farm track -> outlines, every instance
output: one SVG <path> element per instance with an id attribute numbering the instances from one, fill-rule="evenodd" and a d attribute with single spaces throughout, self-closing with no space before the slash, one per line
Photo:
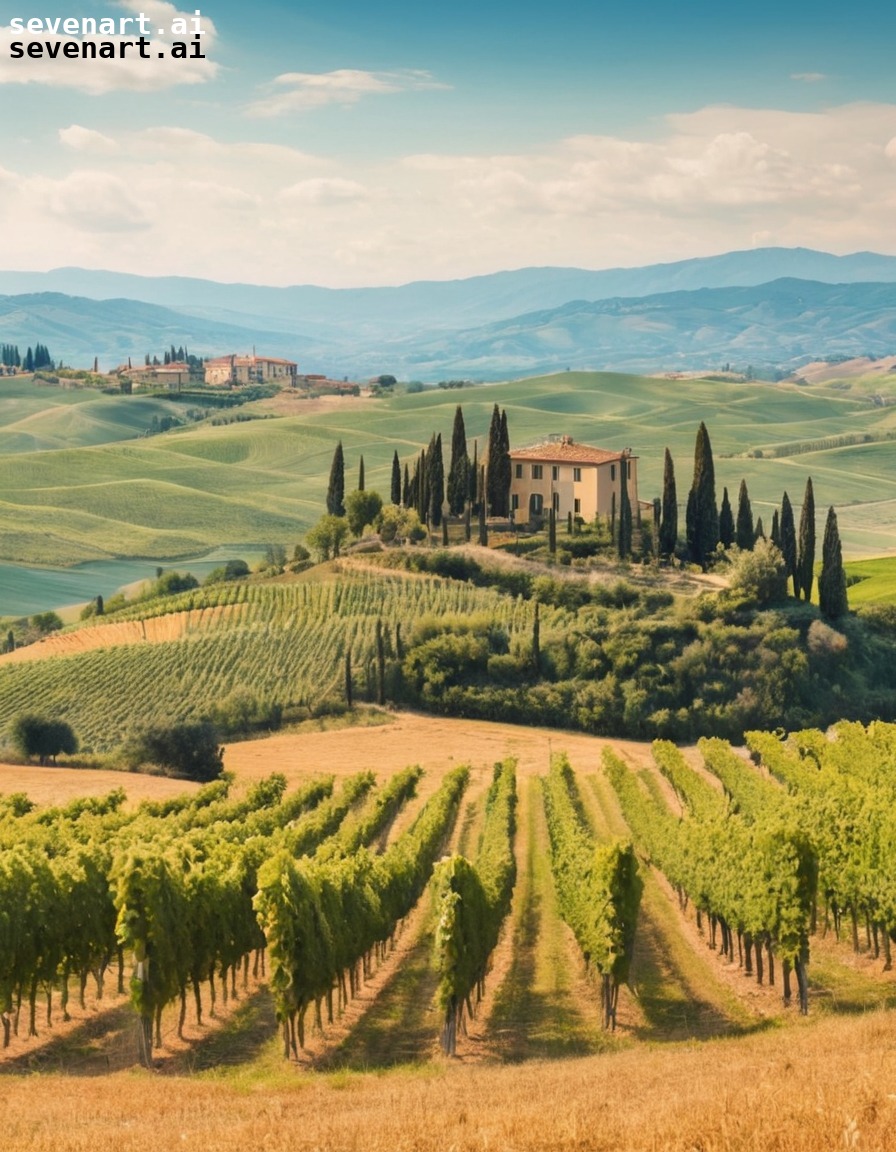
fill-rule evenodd
<path id="1" fill-rule="evenodd" d="M 505 930 L 511 942 L 507 973 L 496 989 L 483 1040 L 489 1052 L 499 1059 L 510 1062 L 587 1055 L 611 1048 L 614 1042 L 599 1030 L 599 990 L 585 978 L 582 959 L 571 933 L 560 917 L 549 861 L 547 826 L 544 813 L 540 780 L 530 778 L 521 782 L 518 821 L 518 878 L 509 925 Z"/>

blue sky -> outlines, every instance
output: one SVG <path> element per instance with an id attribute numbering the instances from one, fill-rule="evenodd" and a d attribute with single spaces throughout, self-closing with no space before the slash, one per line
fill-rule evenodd
<path id="1" fill-rule="evenodd" d="M 425 6 L 397 0 L 375 4 L 338 0 L 325 6 L 221 0 L 202 6 L 206 61 L 173 61 L 167 37 L 153 36 L 151 61 L 12 60 L 10 44 L 59 40 L 51 33 L 13 34 L 12 18 L 149 15 L 156 30 L 178 18 L 178 7 L 163 0 L 32 7 L 0 3 L 0 211 L 6 221 L 4 266 L 39 269 L 74 264 L 150 274 L 180 274 L 267 283 L 386 284 L 421 278 L 449 278 L 535 264 L 601 267 L 652 263 L 765 244 L 896 252 L 895 16 L 892 5 L 860 4 L 847 11 L 830 4 L 603 4 L 572 2 Z"/>

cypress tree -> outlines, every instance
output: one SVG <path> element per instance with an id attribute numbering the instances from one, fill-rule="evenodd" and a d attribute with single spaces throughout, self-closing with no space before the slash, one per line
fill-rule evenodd
<path id="1" fill-rule="evenodd" d="M 777 507 L 773 512 L 772 523 L 770 537 L 772 543 L 776 545 L 780 551 L 781 545 L 781 539 L 779 513 Z"/>
<path id="2" fill-rule="evenodd" d="M 449 543 L 448 518 L 443 516 L 441 520 L 442 534 L 442 543 L 444 547 L 448 547 Z"/>
<path id="3" fill-rule="evenodd" d="M 327 492 L 326 504 L 328 513 L 337 516 L 344 516 L 345 512 L 344 501 L 345 490 L 344 469 L 344 457 L 341 439 L 337 444 L 332 461 Z"/>
<path id="4" fill-rule="evenodd" d="M 556 518 L 553 506 L 552 504 L 549 510 L 548 533 L 548 543 L 549 553 L 553 554 L 556 553 Z"/>
<path id="5" fill-rule="evenodd" d="M 359 491 L 365 491 L 365 471 L 363 454 L 361 455 L 359 465 L 358 488 Z"/>
<path id="6" fill-rule="evenodd" d="M 695 494 L 692 487 L 688 494 L 686 509 L 686 540 L 688 556 L 692 557 L 695 551 L 696 547 L 695 506 Z"/>
<path id="7" fill-rule="evenodd" d="M 727 487 L 724 487 L 722 500 L 719 515 L 719 540 L 725 549 L 729 549 L 735 540 L 735 527 L 733 514 L 729 499 Z"/>
<path id="8" fill-rule="evenodd" d="M 620 461 L 620 484 L 618 552 L 620 558 L 625 559 L 631 555 L 632 539 L 632 513 L 630 499 L 628 491 L 628 473 L 629 463 L 627 457 L 624 453 Z"/>
<path id="9" fill-rule="evenodd" d="M 500 424 L 500 446 L 501 452 L 500 463 L 501 467 L 500 480 L 500 497 L 502 501 L 500 515 L 505 516 L 509 515 L 510 492 L 512 477 L 512 466 L 510 456 L 510 448 L 509 433 L 507 421 L 506 410 L 502 410 Z"/>
<path id="10" fill-rule="evenodd" d="M 405 508 L 409 508 L 414 502 L 411 497 L 411 487 L 409 475 L 409 469 L 406 462 L 404 466 L 403 478 L 402 499 L 401 503 Z"/>
<path id="11" fill-rule="evenodd" d="M 395 449 L 393 457 L 391 476 L 391 503 L 397 506 L 402 503 L 402 485 L 401 468 L 397 452 Z"/>
<path id="12" fill-rule="evenodd" d="M 799 527 L 797 572 L 800 592 L 806 601 L 810 601 L 814 574 L 815 546 L 816 542 L 814 492 L 810 476 L 807 480 Z"/>
<path id="13" fill-rule="evenodd" d="M 474 440 L 474 453 L 472 462 L 468 477 L 469 486 L 468 497 L 468 502 L 472 506 L 474 511 L 478 512 L 478 487 L 480 475 L 478 461 L 478 440 Z"/>
<path id="14" fill-rule="evenodd" d="M 694 473 L 691 491 L 694 495 L 693 508 L 693 546 L 691 552 L 691 559 L 706 569 L 719 541 L 719 527 L 715 491 L 714 468 L 711 446 L 705 423 L 701 422 L 696 436 Z"/>
<path id="15" fill-rule="evenodd" d="M 753 542 L 754 546 L 761 538 L 763 541 L 766 537 L 763 522 L 761 516 L 757 520 L 755 528 L 754 538 Z"/>
<path id="16" fill-rule="evenodd" d="M 95 613 L 98 617 L 104 615 L 104 600 L 101 594 L 97 596 L 95 602 L 96 608 Z"/>
<path id="17" fill-rule="evenodd" d="M 35 370 L 34 359 L 32 348 L 29 345 L 24 359 L 23 368 L 23 372 L 30 373 Z"/>
<path id="18" fill-rule="evenodd" d="M 451 515 L 458 516 L 462 514 L 469 492 L 469 482 L 470 462 L 467 452 L 465 426 L 461 406 L 457 405 L 455 414 L 452 438 L 451 455 L 447 485 L 447 498 Z"/>
<path id="19" fill-rule="evenodd" d="M 496 515 L 495 502 L 499 485 L 500 427 L 500 415 L 499 406 L 494 404 L 489 430 L 486 463 L 485 497 L 489 515 Z"/>
<path id="20" fill-rule="evenodd" d="M 433 528 L 438 528 L 442 521 L 443 507 L 445 495 L 443 456 L 441 434 L 437 435 L 431 441 L 427 456 L 429 500 L 428 516 Z"/>
<path id="21" fill-rule="evenodd" d="M 351 710 L 353 706 L 353 690 L 352 675 L 351 654 L 347 649 L 345 656 L 344 674 L 345 690 L 345 696 L 347 707 Z"/>
<path id="22" fill-rule="evenodd" d="M 751 505 L 745 480 L 741 479 L 738 500 L 738 507 L 735 539 L 738 547 L 742 550 L 753 550 L 755 538 L 754 526 Z"/>
<path id="23" fill-rule="evenodd" d="M 426 450 L 421 450 L 418 462 L 418 480 L 416 496 L 418 516 L 422 524 L 426 524 L 429 511 L 429 494 L 427 469 Z"/>
<path id="24" fill-rule="evenodd" d="M 828 511 L 822 547 L 822 566 L 818 584 L 820 610 L 825 617 L 832 620 L 838 619 L 847 613 L 848 607 L 846 578 L 842 560 L 842 551 L 836 514 L 832 505 Z"/>
<path id="25" fill-rule="evenodd" d="M 799 598 L 799 591 L 797 558 L 797 541 L 795 523 L 791 502 L 785 490 L 782 499 L 780 526 L 780 546 L 785 564 L 786 576 L 793 579 L 793 594 L 795 598 Z"/>
<path id="26" fill-rule="evenodd" d="M 567 535 L 571 536 L 573 533 L 573 514 L 570 509 L 567 514 Z"/>
<path id="27" fill-rule="evenodd" d="M 486 518 L 486 503 L 484 497 L 478 501 L 478 516 L 479 544 L 486 547 L 488 543 L 488 536 Z M 485 472 L 485 465 L 480 468 L 480 481 L 481 489 L 484 493 L 486 483 Z"/>
<path id="28" fill-rule="evenodd" d="M 677 542 L 678 532 L 678 514 L 677 495 L 673 461 L 670 451 L 667 447 L 665 451 L 662 498 L 662 510 L 658 528 L 659 550 L 662 555 L 669 557 L 674 554 Z"/>
<path id="29" fill-rule="evenodd" d="M 468 544 L 471 540 L 471 504 L 467 501 L 464 511 L 464 521 L 465 539 Z"/>

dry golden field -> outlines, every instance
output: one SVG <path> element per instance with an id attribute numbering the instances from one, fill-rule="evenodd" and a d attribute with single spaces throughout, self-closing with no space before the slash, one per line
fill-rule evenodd
<path id="1" fill-rule="evenodd" d="M 586 978 L 572 937 L 559 917 L 547 860 L 540 782 L 552 751 L 566 750 L 577 773 L 590 820 L 600 836 L 622 831 L 621 815 L 598 767 L 603 740 L 579 734 L 400 714 L 385 725 L 283 734 L 228 746 L 224 763 L 242 785 L 279 770 L 294 784 L 319 770 L 344 775 L 370 766 L 382 778 L 413 762 L 426 768 L 417 798 L 392 829 L 398 835 L 450 766 L 470 762 L 474 772 L 452 845 L 464 850 L 475 842 L 490 765 L 509 754 L 519 760 L 518 880 L 511 915 L 496 953 L 484 1000 L 451 1061 L 439 1056 L 431 963 L 431 911 L 426 897 L 407 921 L 395 947 L 340 1020 L 313 1034 L 299 1063 L 285 1063 L 264 978 L 252 982 L 201 1027 L 189 1018 L 184 1041 L 177 1041 L 171 1009 L 154 1073 L 137 1069 L 134 1017 L 124 998 L 110 994 L 49 1029 L 40 1021 L 38 1039 L 18 1038 L 0 1058 L 5 1146 L 18 1152 L 235 1148 L 439 1152 L 478 1150 L 747 1150 L 896 1149 L 896 1025 L 884 1007 L 896 1001 L 894 981 L 879 962 L 830 939 L 812 941 L 810 1017 L 783 1010 L 776 990 L 756 983 L 714 954 L 661 877 L 647 869 L 631 988 L 621 995 L 617 1034 L 600 1033 L 598 989 Z M 43 804 L 124 787 L 132 800 L 172 794 L 185 786 L 162 778 L 85 770 L 0 766 L 0 792 L 26 791 Z M 611 740 L 618 752 L 639 765 L 651 764 L 649 746 Z"/>

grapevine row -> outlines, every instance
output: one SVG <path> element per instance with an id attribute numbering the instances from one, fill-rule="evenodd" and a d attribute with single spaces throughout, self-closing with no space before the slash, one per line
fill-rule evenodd
<path id="1" fill-rule="evenodd" d="M 566 755 L 553 756 L 549 774 L 544 783 L 544 800 L 551 851 L 551 862 L 561 915 L 572 930 L 588 965 L 593 967 L 601 978 L 602 1026 L 608 1029 L 615 1029 L 619 987 L 627 981 L 631 964 L 642 885 L 633 846 L 629 841 L 617 839 L 605 844 L 596 844 L 583 812 L 573 772 Z"/>
<path id="2" fill-rule="evenodd" d="M 448 1055 L 455 1055 L 457 1028 L 462 1024 L 464 1009 L 473 1014 L 471 998 L 474 989 L 480 998 L 489 962 L 497 942 L 501 926 L 509 910 L 516 874 L 513 845 L 516 822 L 516 760 L 509 759 L 495 765 L 494 776 L 487 797 L 482 839 L 474 864 L 458 854 L 439 862 L 434 874 L 434 888 L 438 913 L 435 948 L 439 980 L 438 996 L 443 1015 L 441 1038 L 442 1049 Z"/>

